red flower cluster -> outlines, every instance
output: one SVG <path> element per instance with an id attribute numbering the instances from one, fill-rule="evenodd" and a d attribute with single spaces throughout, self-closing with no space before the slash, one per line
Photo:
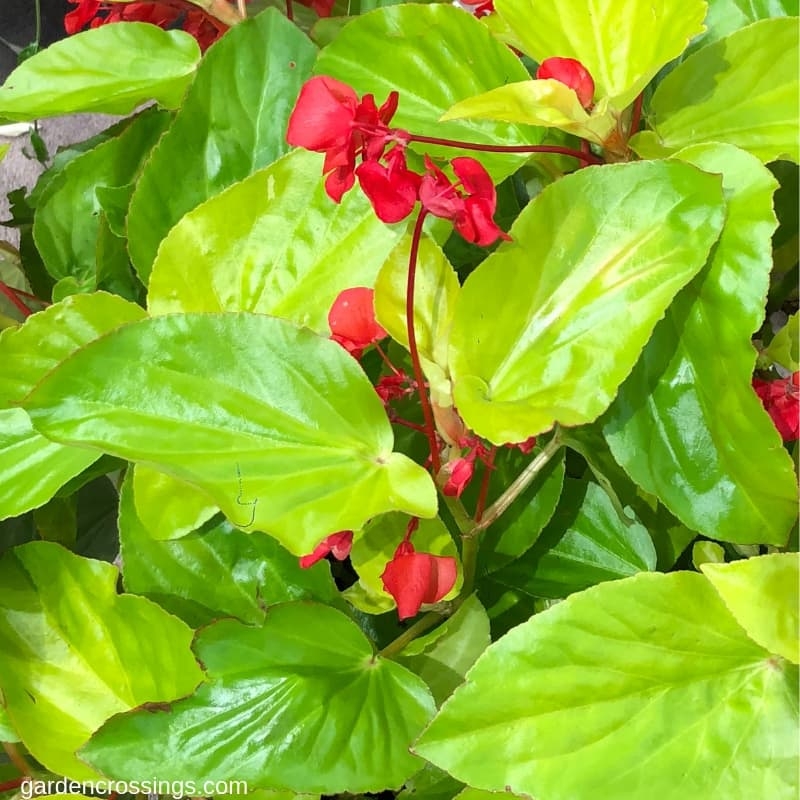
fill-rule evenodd
<path id="1" fill-rule="evenodd" d="M 331 332 L 331 338 L 342 346 L 356 358 L 360 359 L 364 349 L 389 335 L 376 320 L 374 309 L 374 290 L 367 287 L 353 287 L 340 292 L 329 311 L 328 321 Z"/>
<path id="2" fill-rule="evenodd" d="M 493 221 L 496 204 L 496 192 L 492 180 L 478 161 L 465 157 L 453 159 L 452 165 L 458 181 L 454 182 L 426 156 L 426 171 L 422 176 L 409 169 L 406 158 L 406 148 L 413 138 L 408 132 L 388 127 L 398 105 L 398 93 L 394 91 L 379 109 L 372 95 L 367 94 L 360 101 L 351 87 L 327 76 L 316 76 L 303 86 L 289 120 L 287 140 L 290 144 L 326 154 L 323 169 L 326 193 L 336 202 L 354 185 L 356 177 L 379 218 L 386 223 L 399 222 L 410 214 L 419 199 L 427 212 L 453 222 L 455 229 L 468 241 L 485 247 L 500 238 L 509 238 Z"/>
<path id="3" fill-rule="evenodd" d="M 67 0 L 78 7 L 66 14 L 64 21 L 66 32 L 71 35 L 80 31 L 88 24 L 91 29 L 105 24 L 126 21 L 136 21 L 149 23 L 165 29 L 179 26 L 195 38 L 203 51 L 216 41 L 228 28 L 224 23 L 207 14 L 195 5 L 185 0 L 151 0 L 144 2 L 116 3 L 104 2 L 99 0 Z"/>
<path id="4" fill-rule="evenodd" d="M 800 372 L 795 372 L 791 377 L 770 381 L 765 381 L 758 378 L 753 378 L 753 387 L 782 437 L 785 442 L 797 441 L 800 436 Z"/>
<path id="5" fill-rule="evenodd" d="M 592 106 L 595 89 L 594 82 L 590 74 L 580 62 L 572 58 L 553 57 L 544 60 L 540 65 L 536 74 L 537 79 L 554 79 L 564 84 L 575 91 L 579 101 L 584 108 L 588 110 Z"/>
<path id="6" fill-rule="evenodd" d="M 346 559 L 349 555 L 352 546 L 353 538 L 353 531 L 341 531 L 329 535 L 316 547 L 312 553 L 301 557 L 299 561 L 301 567 L 305 569 L 309 568 L 330 554 L 340 561 Z"/>

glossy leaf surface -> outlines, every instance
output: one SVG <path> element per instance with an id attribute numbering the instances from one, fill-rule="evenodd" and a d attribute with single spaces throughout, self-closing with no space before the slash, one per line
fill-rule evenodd
<path id="1" fill-rule="evenodd" d="M 437 508 L 434 486 L 428 474 L 402 454 L 392 452 L 393 436 L 381 402 L 355 360 L 336 344 L 276 318 L 245 314 L 168 315 L 129 325 L 84 348 L 45 379 L 25 403 L 37 429 L 60 441 L 94 447 L 130 460 L 145 462 L 205 490 L 233 523 L 241 527 L 267 530 L 297 555 L 309 552 L 331 531 L 359 528 L 368 518 L 396 508 L 420 516 L 432 516 Z"/>
<path id="2" fill-rule="evenodd" d="M 609 97 L 611 103 L 620 111 L 630 104 L 661 67 L 684 51 L 692 37 L 701 32 L 707 5 L 701 0 L 688 0 L 679 4 L 666 0 L 656 0 L 646 3 L 634 0 L 557 0 L 545 4 L 532 0 L 497 0 L 496 9 L 523 45 L 523 49 L 538 62 L 553 56 L 572 58 L 580 61 L 593 77 L 596 87 L 596 98 Z"/>
<path id="3" fill-rule="evenodd" d="M 570 426 L 592 421 L 607 408 L 676 292 L 699 271 L 723 224 L 724 208 L 719 178 L 681 163 L 641 162 L 581 170 L 546 188 L 523 210 L 511 230 L 513 241 L 500 247 L 471 274 L 462 288 L 450 337 L 450 364 L 456 405 L 469 427 L 495 443 L 518 442 L 551 428 L 556 421 Z"/>
<path id="4" fill-rule="evenodd" d="M 144 598 L 116 595 L 117 570 L 109 564 L 81 558 L 50 542 L 30 542 L 4 554 L 0 560 L 0 644 L 4 656 L 0 663 L 0 684 L 11 721 L 31 754 L 50 771 L 75 779 L 90 779 L 98 775 L 74 754 L 96 728 L 114 714 L 147 702 L 169 701 L 191 692 L 202 677 L 190 649 L 192 631 L 184 624 Z M 147 658 L 143 660 L 142 643 L 147 642 Z"/>
<path id="5" fill-rule="evenodd" d="M 584 483 L 568 478 L 555 514 L 531 548 L 502 569 L 492 575 L 493 580 L 536 597 L 560 598 L 602 582 L 628 577 L 642 571 L 654 570 L 656 565 L 656 551 L 646 529 L 639 522 L 621 518 L 603 489 L 595 483 Z"/>
<path id="6" fill-rule="evenodd" d="M 97 112 L 125 115 L 150 99 L 170 109 L 178 106 L 201 57 L 195 38 L 179 30 L 165 31 L 147 23 L 129 22 L 123 25 L 108 25 L 82 32 L 51 45 L 17 67 L 0 88 L 0 117 L 24 121 L 79 112 Z"/>
<path id="7" fill-rule="evenodd" d="M 707 145 L 685 150 L 678 156 L 710 172 L 722 173 L 729 214 L 710 262 L 674 300 L 602 423 L 604 432 L 614 456 L 641 488 L 655 495 L 689 527 L 711 538 L 744 543 L 764 542 L 783 544 L 797 512 L 796 484 L 792 465 L 778 434 L 750 386 L 756 355 L 750 337 L 761 325 L 771 266 L 771 237 L 776 227 L 771 198 L 776 184 L 770 173 L 753 157 L 729 145 Z"/>
<path id="8" fill-rule="evenodd" d="M 643 791 L 665 800 L 706 800 L 713 795 L 741 800 L 758 795 L 789 800 L 797 790 L 797 668 L 763 649 L 747 636 L 706 578 L 695 573 L 645 574 L 598 586 L 573 596 L 519 626 L 487 650 L 415 746 L 415 751 L 471 786 L 557 800 L 591 796 L 599 791 L 616 800 L 640 800 Z"/>
<path id="9" fill-rule="evenodd" d="M 796 18 L 777 18 L 756 22 L 694 53 L 665 78 L 654 93 L 649 110 L 653 130 L 640 133 L 631 140 L 631 146 L 643 157 L 659 157 L 689 145 L 707 142 L 729 143 L 746 150 L 765 162 L 785 157 L 797 162 L 800 155 L 797 133 L 800 118 L 799 79 L 797 69 L 799 32 Z"/>
<path id="10" fill-rule="evenodd" d="M 772 653 L 776 653 L 796 664 L 800 663 L 800 601 L 798 588 L 800 584 L 800 556 L 796 553 L 774 553 L 767 555 L 726 563 L 704 563 L 701 568 L 739 623 L 753 640 Z"/>
<path id="11" fill-rule="evenodd" d="M 541 141 L 541 132 L 533 128 L 486 121 L 439 122 L 439 117 L 457 102 L 509 82 L 525 80 L 529 75 L 516 56 L 504 45 L 494 39 L 475 18 L 445 4 L 401 5 L 385 7 L 351 21 L 321 53 L 314 70 L 316 74 L 329 75 L 353 86 L 358 94 L 372 93 L 380 104 L 395 90 L 399 92 L 399 106 L 391 124 L 418 134 L 473 142 L 499 144 L 535 144 Z M 527 155 L 482 153 L 479 159 L 496 181 L 510 174 L 527 159 Z M 455 150 L 422 143 L 419 151 L 452 159 Z"/>
<path id="12" fill-rule="evenodd" d="M 160 242 L 184 214 L 227 187 L 273 161 L 289 149 L 285 139 L 286 124 L 299 89 L 308 76 L 317 51 L 306 36 L 274 9 L 268 10 L 232 28 L 203 58 L 194 81 L 170 129 L 158 145 L 142 174 L 132 198 L 128 223 L 131 258 L 141 278 L 146 282 Z"/>
<path id="13" fill-rule="evenodd" d="M 141 712 L 120 716 L 106 724 L 81 753 L 98 768 L 124 778 L 156 772 L 172 780 L 222 779 L 235 775 L 253 788 L 285 787 L 298 792 L 364 792 L 399 786 L 423 764 L 407 748 L 434 712 L 433 702 L 423 681 L 399 665 L 374 655 L 368 641 L 355 624 L 337 610 L 309 603 L 290 603 L 271 609 L 262 627 L 252 628 L 228 619 L 201 631 L 194 646 L 209 678 L 192 697 L 173 704 L 170 711 L 158 713 Z"/>
<path id="14" fill-rule="evenodd" d="M 162 243 L 150 278 L 148 302 L 151 313 L 158 314 L 180 311 L 250 311 L 283 317 L 327 335 L 329 310 L 340 291 L 353 286 L 373 286 L 379 269 L 395 242 L 398 235 L 378 220 L 362 192 L 352 191 L 336 206 L 324 192 L 320 155 L 297 150 L 211 199 L 183 217 Z"/>
<path id="15" fill-rule="evenodd" d="M 177 541 L 157 541 L 137 513 L 135 488 L 128 477 L 121 492 L 119 523 L 123 581 L 127 591 L 147 596 L 194 627 L 208 624 L 221 617 L 232 616 L 252 625 L 263 621 L 266 607 L 276 603 L 297 600 L 312 600 L 332 604 L 339 597 L 326 561 L 307 569 L 300 568 L 297 558 L 284 549 L 271 537 L 259 532 L 247 533 L 238 530 L 224 520 L 210 523 L 194 534 Z"/>

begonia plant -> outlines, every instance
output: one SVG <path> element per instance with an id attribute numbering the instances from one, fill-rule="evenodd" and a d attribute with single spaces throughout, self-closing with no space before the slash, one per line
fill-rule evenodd
<path id="1" fill-rule="evenodd" d="M 70 0 L 65 39 L 24 60 L 0 89 L 0 119 L 24 121 L 89 112 L 114 114 L 103 133 L 55 152 L 35 187 L 9 195 L 20 247 L 0 244 L 0 737 L 8 757 L 0 784 L 7 796 L 55 793 L 46 782 L 66 777 L 84 790 L 215 797 L 239 791 L 260 800 L 378 795 L 406 800 L 590 800 L 792 799 L 798 793 L 798 341 L 798 10 L 796 0 L 500 0 L 462 3 Z"/>

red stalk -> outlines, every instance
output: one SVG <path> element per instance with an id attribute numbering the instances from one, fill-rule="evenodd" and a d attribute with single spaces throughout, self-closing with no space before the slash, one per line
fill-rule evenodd
<path id="1" fill-rule="evenodd" d="M 498 448 L 494 445 L 490 450 L 488 455 L 484 464 L 484 472 L 477 502 L 475 514 L 475 521 L 480 522 L 484 512 L 486 505 L 491 477 L 493 469 L 495 456 Z"/>
<path id="2" fill-rule="evenodd" d="M 425 431 L 429 444 L 434 474 L 438 474 L 441 466 L 434 417 L 426 389 L 416 339 L 414 320 L 414 299 L 417 259 L 423 224 L 427 212 L 423 207 L 419 213 L 413 231 L 409 259 L 406 301 L 406 319 L 409 343 L 409 349 L 421 404 L 425 426 Z"/>
<path id="3" fill-rule="evenodd" d="M 0 280 L 0 293 L 6 296 L 9 300 L 26 318 L 32 314 L 32 310 L 26 306 L 17 295 L 15 290 Z"/>

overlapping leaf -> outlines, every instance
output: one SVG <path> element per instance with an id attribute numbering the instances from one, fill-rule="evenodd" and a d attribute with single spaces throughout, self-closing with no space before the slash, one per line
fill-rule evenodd
<path id="1" fill-rule="evenodd" d="M 695 573 L 647 574 L 604 584 L 573 596 L 519 626 L 487 650 L 415 746 L 415 751 L 473 787 L 559 800 L 603 794 L 616 800 L 639 800 L 644 794 L 664 800 L 707 800 L 712 796 L 743 800 L 756 796 L 788 800 L 797 792 L 797 668 L 750 640 L 706 578 Z"/>
<path id="2" fill-rule="evenodd" d="M 3 656 L 0 662 L 0 685 L 11 721 L 31 754 L 51 772 L 80 780 L 96 778 L 98 774 L 73 754 L 109 716 L 147 702 L 169 701 L 192 692 L 202 677 L 190 649 L 191 629 L 146 599 L 116 594 L 117 570 L 107 563 L 80 558 L 52 542 L 31 542 L 9 551 L 0 558 L 0 640 Z"/>
<path id="3" fill-rule="evenodd" d="M 395 242 L 398 235 L 378 220 L 362 192 L 352 191 L 336 206 L 325 193 L 321 172 L 321 156 L 299 149 L 212 198 L 182 218 L 162 243 L 150 278 L 148 302 L 151 313 L 158 314 L 180 311 L 250 311 L 283 317 L 323 333 L 328 333 L 327 313 L 339 292 L 352 286 L 373 286 L 379 269 Z"/>
<path id="4" fill-rule="evenodd" d="M 706 4 L 700 0 L 693 0 L 676 4 L 670 0 L 655 0 L 649 3 L 638 0 L 557 0 L 546 3 L 529 0 L 496 0 L 497 11 L 510 27 L 526 52 L 539 62 L 549 57 L 557 56 L 577 59 L 587 68 L 594 80 L 599 98 L 608 97 L 612 105 L 621 110 L 631 103 L 663 65 L 679 55 L 687 46 L 691 38 L 703 30 L 702 23 L 706 13 Z"/>
<path id="5" fill-rule="evenodd" d="M 800 78 L 797 72 L 799 31 L 796 17 L 762 20 L 739 30 L 691 55 L 663 80 L 654 94 L 648 109 L 653 129 L 641 133 L 631 139 L 631 145 L 642 157 L 656 157 L 669 154 L 689 145 L 708 142 L 728 143 L 743 148 L 765 162 L 787 157 L 796 162 L 800 159 L 797 131 L 800 124 Z"/>
<path id="6" fill-rule="evenodd" d="M 761 324 L 771 265 L 771 237 L 776 225 L 771 201 L 776 181 L 755 158 L 730 145 L 706 145 L 683 151 L 679 157 L 708 171 L 722 173 L 729 213 L 721 237 L 706 268 L 676 297 L 603 421 L 603 429 L 614 456 L 640 487 L 655 495 L 687 526 L 712 538 L 744 543 L 765 542 L 783 545 L 796 514 L 796 484 L 793 467 L 778 434 L 750 386 L 756 354 L 749 339 Z"/>
<path id="7" fill-rule="evenodd" d="M 56 43 L 27 59 L 14 70 L 0 89 L 0 116 L 15 120 L 29 120 L 78 112 L 100 112 L 112 114 L 128 114 L 145 102 L 153 100 L 168 108 L 177 107 L 193 76 L 201 55 L 196 39 L 180 30 L 165 31 L 148 23 L 128 22 L 123 25 L 107 25 L 76 34 Z"/>
<path id="8" fill-rule="evenodd" d="M 233 777 L 247 781 L 250 788 L 286 788 L 299 792 L 366 792 L 398 787 L 423 764 L 407 749 L 434 712 L 433 701 L 422 680 L 399 665 L 374 655 L 367 639 L 354 623 L 335 609 L 309 603 L 289 603 L 271 609 L 262 627 L 250 627 L 228 619 L 201 631 L 194 646 L 209 678 L 192 697 L 174 704 L 168 712 L 151 713 L 146 711 L 120 716 L 107 723 L 81 752 L 82 757 L 103 771 L 124 779 L 153 774 L 173 780 L 215 780 Z"/>
<path id="9" fill-rule="evenodd" d="M 274 9 L 268 9 L 263 13 L 234 27 L 204 57 L 196 77 L 170 129 L 154 151 L 143 172 L 132 198 L 128 223 L 131 258 L 142 280 L 146 283 L 160 242 L 184 214 L 227 187 L 273 161 L 289 149 L 285 139 L 286 124 L 300 86 L 308 77 L 317 49 L 292 23 Z"/>
<path id="10" fill-rule="evenodd" d="M 337 344 L 277 318 L 247 314 L 175 314 L 130 324 L 85 347 L 44 379 L 24 404 L 39 431 L 56 440 L 94 447 L 130 460 L 144 462 L 204 489 L 235 525 L 269 531 L 296 555 L 309 552 L 327 535 L 335 530 L 358 529 L 369 518 L 394 509 L 418 516 L 434 516 L 436 509 L 435 489 L 429 475 L 404 455 L 392 452 L 393 434 L 379 398 L 355 360 Z"/>
<path id="11" fill-rule="evenodd" d="M 138 499 L 132 480 L 127 477 L 120 496 L 119 523 L 123 581 L 127 591 L 146 595 L 193 626 L 205 625 L 221 617 L 232 616 L 254 625 L 263 621 L 266 607 L 276 603 L 294 600 L 314 600 L 331 604 L 339 597 L 326 561 L 307 569 L 302 569 L 296 556 L 291 555 L 272 538 L 259 532 L 245 533 L 237 530 L 226 521 L 212 522 L 194 535 L 175 541 L 157 541 L 143 523 L 136 508 Z"/>
<path id="12" fill-rule="evenodd" d="M 584 169 L 548 187 L 522 211 L 511 231 L 513 241 L 500 247 L 473 272 L 462 287 L 450 336 L 450 364 L 456 405 L 470 428 L 495 443 L 518 442 L 551 428 L 556 421 L 570 426 L 592 421 L 606 409 L 674 295 L 699 271 L 723 224 L 724 206 L 719 178 L 682 163 L 643 162 Z"/>
<path id="13" fill-rule="evenodd" d="M 380 104 L 393 91 L 399 91 L 399 107 L 391 124 L 417 134 L 491 144 L 538 144 L 542 137 L 541 131 L 532 127 L 485 121 L 438 122 L 441 115 L 457 102 L 509 82 L 524 80 L 529 75 L 519 60 L 506 46 L 494 39 L 477 20 L 446 4 L 386 6 L 351 21 L 321 53 L 314 70 L 316 74 L 329 75 L 353 86 L 359 94 L 372 93 Z M 510 174 L 527 159 L 527 155 L 482 153 L 480 159 L 496 181 Z M 460 154 L 451 148 L 425 144 L 419 146 L 422 151 L 448 158 Z"/>

